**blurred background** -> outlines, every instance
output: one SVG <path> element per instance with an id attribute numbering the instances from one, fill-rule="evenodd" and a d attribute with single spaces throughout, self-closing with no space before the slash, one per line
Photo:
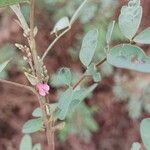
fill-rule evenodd
<path id="1" fill-rule="evenodd" d="M 102 80 L 99 85 L 90 97 L 85 100 L 76 110 L 68 115 L 66 121 L 66 125 L 64 129 L 56 133 L 56 150 L 130 150 L 131 146 L 134 141 L 141 141 L 139 133 L 139 124 L 142 118 L 150 116 L 150 75 L 122 69 L 117 69 L 106 63 L 104 63 L 100 68 L 102 76 Z M 50 76 L 55 76 L 56 71 L 61 67 L 68 67 L 73 68 L 74 74 L 78 76 L 83 72 L 83 68 L 79 60 L 78 56 L 84 34 L 89 30 L 95 27 L 99 28 L 99 41 L 94 59 L 96 61 L 105 58 L 105 38 L 108 25 L 112 20 L 117 20 L 121 6 L 127 2 L 127 0 L 91 0 L 84 8 L 79 18 L 75 23 L 70 31 L 57 42 L 52 51 L 48 55 L 45 60 Z M 33 94 L 23 89 L 0 83 L 0 150 L 17 150 L 22 136 L 21 129 L 24 122 L 33 117 L 31 115 L 34 108 L 38 107 L 38 102 Z M 22 72 L 22 68 L 26 66 L 25 62 L 22 59 L 22 53 L 14 47 L 14 43 L 20 43 L 25 44 L 26 40 L 22 35 L 22 31 L 18 24 L 15 21 L 16 17 L 12 11 L 8 8 L 0 8 L 0 63 L 12 57 L 12 62 L 7 67 L 0 75 L 0 78 L 24 84 L 29 84 L 27 80 Z M 37 49 L 40 56 L 45 50 L 54 38 L 54 36 L 49 36 L 55 24 L 61 17 L 66 16 L 71 17 L 83 0 L 36 0 L 36 16 L 35 23 L 39 30 L 36 37 L 37 43 Z M 150 25 L 150 8 L 149 10 L 150 0 L 141 0 L 144 12 L 142 21 L 139 32 Z M 116 24 L 113 36 L 112 46 L 125 40 Z M 56 90 L 58 86 L 54 81 L 51 81 L 51 93 L 49 97 L 52 102 L 57 100 L 57 91 L 62 90 L 60 89 Z M 43 150 L 46 145 L 45 134 L 39 133 L 32 135 L 34 143 L 41 142 L 43 145 Z M 24 4 L 21 8 L 24 15 L 28 22 L 29 10 L 28 5 Z M 150 45 L 142 47 L 147 54 L 150 55 Z"/>

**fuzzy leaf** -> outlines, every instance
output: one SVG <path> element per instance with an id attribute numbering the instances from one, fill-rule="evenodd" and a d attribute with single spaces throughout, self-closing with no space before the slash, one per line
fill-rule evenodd
<path id="1" fill-rule="evenodd" d="M 19 150 L 32 150 L 32 140 L 30 136 L 29 135 L 25 135 L 22 139 L 21 141 Z"/>
<path id="2" fill-rule="evenodd" d="M 150 150 L 150 118 L 146 118 L 144 119 L 143 119 L 140 125 L 140 131 L 142 140 L 146 149 L 149 150 Z"/>
<path id="3" fill-rule="evenodd" d="M 0 0 L 0 7 L 3 7 L 13 5 L 20 3 L 27 2 L 29 2 L 29 0 Z"/>
<path id="4" fill-rule="evenodd" d="M 140 0 L 129 0 L 128 6 L 123 6 L 121 10 L 121 12 L 119 18 L 119 26 L 121 31 L 124 35 L 127 38 L 131 40 L 133 38 L 137 31 L 139 27 L 141 21 L 142 15 L 142 7 L 140 5 Z"/>
<path id="5" fill-rule="evenodd" d="M 108 29 L 106 35 L 106 41 L 108 45 L 111 41 L 112 34 L 114 29 L 115 23 L 115 21 L 113 21 L 109 24 Z"/>
<path id="6" fill-rule="evenodd" d="M 82 63 L 87 67 L 91 62 L 95 52 L 97 46 L 98 36 L 98 30 L 96 29 L 92 29 L 94 30 L 89 31 L 85 36 L 83 40 L 82 45 L 79 56 Z"/>
<path id="7" fill-rule="evenodd" d="M 137 35 L 133 40 L 138 43 L 145 44 L 150 44 L 150 27 L 146 29 Z"/>
<path id="8" fill-rule="evenodd" d="M 70 26 L 70 23 L 68 17 L 64 17 L 60 19 L 56 24 L 52 32 L 51 33 L 51 34 L 56 33 L 59 31 L 64 29 Z"/>
<path id="9" fill-rule="evenodd" d="M 6 61 L 4 63 L 0 64 L 0 72 L 2 72 L 9 62 L 10 60 Z"/>
<path id="10" fill-rule="evenodd" d="M 133 70 L 148 73 L 150 73 L 150 57 L 146 56 L 146 55 L 142 49 L 136 46 L 135 46 L 128 44 L 121 44 L 116 46 L 109 50 L 111 51 L 107 54 L 107 59 L 108 63 L 109 63 L 114 66 L 120 68 L 124 68 Z"/>
<path id="11" fill-rule="evenodd" d="M 29 133 L 33 133 L 38 131 L 42 129 L 43 127 L 43 123 L 41 118 L 37 118 L 39 119 L 32 119 L 27 121 L 23 126 L 22 132 L 28 134 Z"/>

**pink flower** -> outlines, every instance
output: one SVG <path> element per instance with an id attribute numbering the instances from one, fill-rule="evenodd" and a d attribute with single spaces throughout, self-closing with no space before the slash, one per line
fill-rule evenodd
<path id="1" fill-rule="evenodd" d="M 46 94 L 48 94 L 50 89 L 49 85 L 41 83 L 38 83 L 36 86 L 36 88 L 41 96 L 46 96 Z"/>

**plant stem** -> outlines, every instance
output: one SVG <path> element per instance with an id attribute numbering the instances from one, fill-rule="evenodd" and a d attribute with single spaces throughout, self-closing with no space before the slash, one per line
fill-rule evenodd
<path id="1" fill-rule="evenodd" d="M 18 86 L 16 87 L 24 88 L 33 92 L 34 94 L 35 92 L 35 91 L 32 87 L 21 84 L 14 82 L 0 79 L 0 82 L 3 83 L 9 84 L 13 86 Z"/>
<path id="2" fill-rule="evenodd" d="M 48 53 L 59 39 L 66 33 L 71 29 L 69 28 L 67 28 L 67 29 L 63 31 L 60 35 L 57 36 L 54 40 L 49 46 L 44 53 L 41 59 L 42 59 L 42 62 Z"/>
<path id="3" fill-rule="evenodd" d="M 84 0 L 80 6 L 78 8 L 73 15 L 70 20 L 70 26 L 59 35 L 55 38 L 57 39 L 54 39 L 54 40 L 48 47 L 44 53 L 42 57 L 42 60 L 44 60 L 44 59 L 48 53 L 58 40 L 66 33 L 70 30 L 72 26 L 79 14 L 84 5 L 86 4 L 88 0 Z"/>
<path id="4" fill-rule="evenodd" d="M 30 35 L 29 44 L 31 49 L 34 65 L 36 71 L 36 75 L 40 83 L 41 81 L 42 83 L 42 75 L 39 65 L 40 67 L 39 63 L 38 56 L 36 49 L 36 45 L 34 37 L 34 31 L 33 33 L 34 27 L 34 14 L 35 4 L 35 0 L 31 0 L 30 3 Z M 48 150 L 54 150 L 54 135 L 52 131 L 51 130 L 51 123 L 49 123 L 49 121 L 45 107 L 46 101 L 46 97 L 43 97 L 39 95 L 39 101 L 41 110 L 42 108 L 43 115 L 43 119 L 45 127 L 47 140 L 48 142 Z"/>
<path id="5" fill-rule="evenodd" d="M 86 77 L 90 77 L 84 74 L 80 77 L 80 78 L 75 84 L 73 87 L 74 90 Z M 96 66 L 95 64 L 96 68 L 103 64 L 107 59 L 105 57 L 104 59 L 100 61 L 97 63 L 96 62 Z"/>

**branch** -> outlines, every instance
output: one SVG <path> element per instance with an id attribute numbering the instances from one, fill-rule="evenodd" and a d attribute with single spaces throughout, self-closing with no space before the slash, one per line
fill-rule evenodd
<path id="1" fill-rule="evenodd" d="M 66 33 L 71 29 L 73 23 L 74 23 L 78 16 L 81 10 L 88 0 L 84 0 L 82 4 L 81 4 L 73 15 L 71 19 L 70 20 L 70 24 L 69 28 L 68 28 L 61 33 L 61 34 L 56 37 L 56 39 L 54 39 L 54 40 L 48 47 L 44 53 L 42 57 L 42 60 L 44 60 L 44 59 L 48 53 L 58 40 Z"/>
<path id="2" fill-rule="evenodd" d="M 73 87 L 74 90 L 86 77 L 90 77 L 88 76 L 83 74 L 80 78 L 75 84 Z M 99 62 L 95 65 L 96 67 L 96 68 L 103 64 L 107 59 L 105 58 Z"/>
<path id="3" fill-rule="evenodd" d="M 9 84 L 13 86 L 18 86 L 16 87 L 24 88 L 31 91 L 35 94 L 36 94 L 36 92 L 32 87 L 21 84 L 10 81 L 0 79 L 0 82 L 3 83 Z"/>
<path id="4" fill-rule="evenodd" d="M 44 53 L 41 59 L 42 59 L 42 62 L 48 53 L 59 39 L 66 33 L 70 30 L 70 27 L 68 28 L 61 33 L 61 34 L 56 37 L 56 39 L 54 39 L 54 40 L 49 46 Z"/>

